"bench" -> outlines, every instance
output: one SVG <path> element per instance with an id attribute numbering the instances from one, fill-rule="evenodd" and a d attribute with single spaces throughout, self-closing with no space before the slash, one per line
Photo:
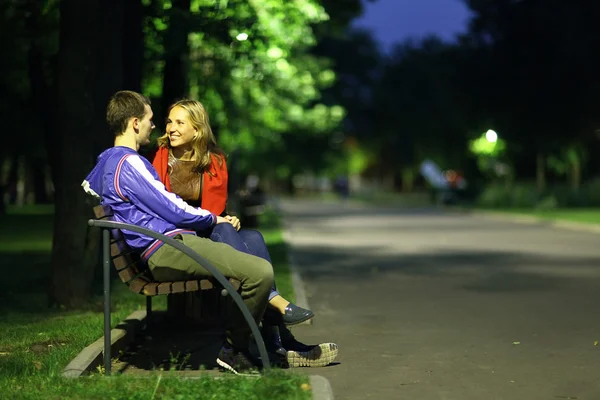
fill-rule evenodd
<path id="1" fill-rule="evenodd" d="M 217 270 L 190 249 L 173 239 L 137 226 L 115 222 L 111 221 L 112 213 L 108 207 L 98 205 L 93 208 L 95 219 L 88 220 L 88 225 L 100 227 L 103 231 L 104 298 L 104 364 L 106 375 L 110 374 L 111 367 L 110 348 L 111 344 L 110 331 L 110 263 L 114 265 L 121 281 L 131 290 L 146 297 L 147 322 L 151 322 L 152 312 L 152 297 L 160 295 L 170 295 L 221 289 L 221 296 L 230 295 L 241 310 L 249 325 L 256 340 L 262 359 L 267 361 L 262 363 L 266 370 L 270 367 L 264 343 L 256 325 L 238 292 L 241 284 L 239 280 L 225 277 Z M 193 280 L 162 282 L 154 281 L 150 271 L 146 264 L 142 262 L 138 254 L 128 246 L 120 230 L 124 228 L 142 233 L 165 242 L 182 251 L 201 264 L 213 274 L 213 278 Z"/>

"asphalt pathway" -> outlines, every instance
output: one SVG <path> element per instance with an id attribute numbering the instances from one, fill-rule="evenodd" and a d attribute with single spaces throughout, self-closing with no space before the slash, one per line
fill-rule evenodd
<path id="1" fill-rule="evenodd" d="M 313 325 L 294 328 L 293 333 L 304 342 L 335 341 L 340 345 L 339 364 L 317 369 L 301 369 L 305 373 L 322 375 L 330 381 L 336 399 L 484 400 L 557 399 L 600 400 L 600 305 L 600 234 L 555 229 L 542 225 L 517 223 L 431 209 L 409 209 L 287 200 L 280 204 L 286 219 L 293 262 L 303 278 L 310 306 L 316 313 Z"/>

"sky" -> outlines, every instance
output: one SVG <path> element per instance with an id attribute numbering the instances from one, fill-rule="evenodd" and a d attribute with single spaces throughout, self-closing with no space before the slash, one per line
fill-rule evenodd
<path id="1" fill-rule="evenodd" d="M 436 34 L 445 40 L 452 41 L 456 34 L 466 31 L 469 17 L 469 9 L 459 0 L 378 0 L 372 4 L 364 1 L 364 14 L 354 22 L 353 26 L 371 30 L 380 43 L 383 51 L 389 51 L 393 44 L 409 37 L 419 38 L 432 33 Z"/>

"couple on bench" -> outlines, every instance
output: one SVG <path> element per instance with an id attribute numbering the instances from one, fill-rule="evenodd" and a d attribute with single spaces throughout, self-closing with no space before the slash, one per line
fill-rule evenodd
<path id="1" fill-rule="evenodd" d="M 262 322 L 264 340 L 270 357 L 275 364 L 285 367 L 324 366 L 333 361 L 337 355 L 337 345 L 331 343 L 309 346 L 297 341 L 287 327 L 306 321 L 314 316 L 312 311 L 299 307 L 288 301 L 277 292 L 270 257 L 262 235 L 258 231 L 241 229 L 239 218 L 225 214 L 227 196 L 227 171 L 224 154 L 217 146 L 209 122 L 208 114 L 200 102 L 193 100 L 181 100 L 170 106 L 165 132 L 158 142 L 159 147 L 151 163 L 137 153 L 141 145 L 146 145 L 155 126 L 152 120 L 153 114 L 149 99 L 137 92 L 121 91 L 113 95 L 108 104 L 106 117 L 109 126 L 115 135 L 114 146 L 100 155 L 94 168 L 82 184 L 88 193 L 101 198 L 102 204 L 111 207 L 115 221 L 138 225 L 174 238 L 204 257 L 226 276 L 240 281 L 241 297 L 257 323 Z M 142 234 L 126 231 L 122 234 L 128 245 L 139 253 L 150 269 L 156 282 L 207 278 L 211 275 L 202 266 L 174 248 Z M 218 354 L 217 365 L 235 374 L 260 369 L 260 360 L 249 351 L 250 330 L 239 310 L 235 308 L 228 322 L 226 340 Z"/>

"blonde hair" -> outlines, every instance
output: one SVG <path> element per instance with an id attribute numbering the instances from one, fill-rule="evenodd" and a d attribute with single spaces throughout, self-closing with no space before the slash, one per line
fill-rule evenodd
<path id="1" fill-rule="evenodd" d="M 217 147 L 216 139 L 210 126 L 209 116 L 203 104 L 198 101 L 190 99 L 182 99 L 171 105 L 168 110 L 168 114 L 176 107 L 180 107 L 186 111 L 191 124 L 199 133 L 192 141 L 192 160 L 194 160 L 193 170 L 198 173 L 207 171 L 212 161 L 211 154 L 215 155 L 221 167 L 225 157 L 224 153 L 221 149 Z M 157 140 L 159 146 L 170 148 L 169 133 L 165 132 L 166 133 Z"/>

